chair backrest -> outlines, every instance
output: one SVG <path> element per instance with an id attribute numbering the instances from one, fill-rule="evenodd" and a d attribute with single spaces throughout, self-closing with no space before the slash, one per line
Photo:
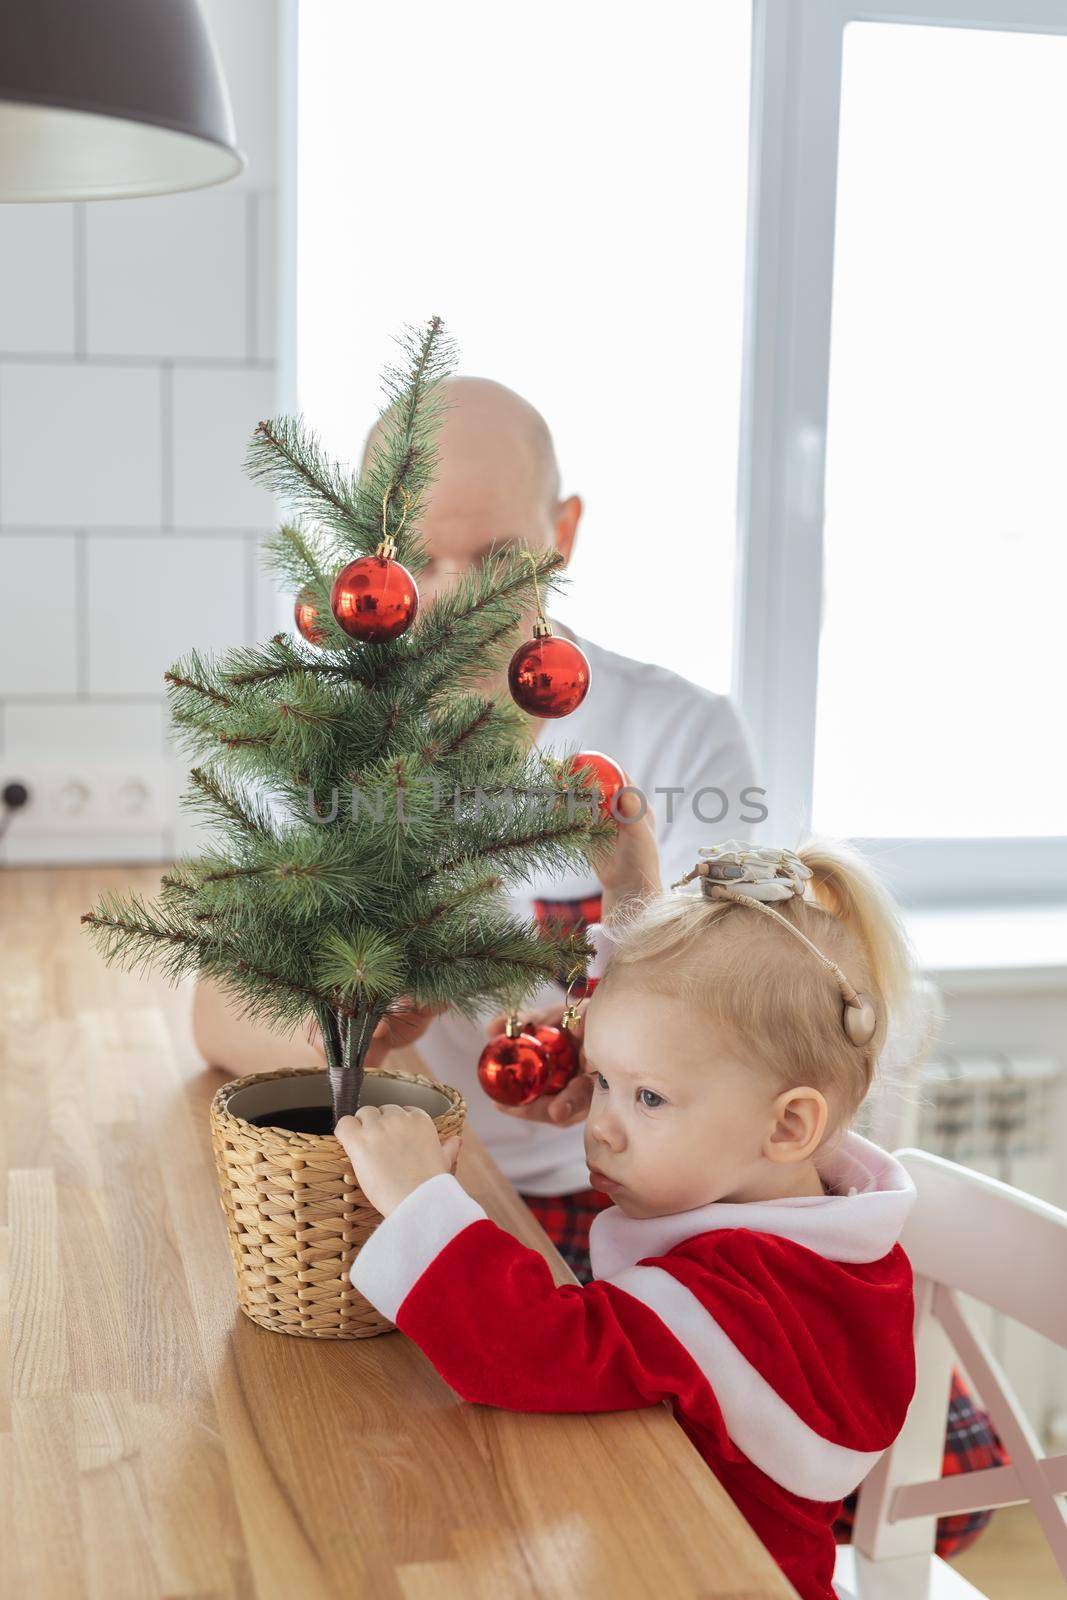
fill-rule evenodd
<path id="1" fill-rule="evenodd" d="M 1067 1347 L 1067 1212 L 1000 1181 L 918 1149 L 902 1149 L 895 1154 L 915 1182 L 918 1197 L 900 1239 L 915 1272 L 932 1281 L 968 1295 L 1006 1314 L 1061 1346 Z"/>
<path id="2" fill-rule="evenodd" d="M 957 1298 L 970 1295 L 1067 1349 L 1067 1212 L 990 1177 L 915 1148 L 895 1153 L 914 1181 L 918 1197 L 901 1238 L 916 1275 L 916 1394 L 900 1435 L 861 1487 L 854 1537 L 857 1549 L 874 1561 L 933 1551 L 937 1516 L 1030 1501 L 1062 1572 L 1067 1578 L 1067 1509 L 1059 1497 L 1067 1493 L 1067 1455 L 1048 1459 L 999 1365 Z M 1011 1465 L 941 1479 L 940 1470 L 953 1352 L 961 1359 L 1012 1458 Z"/>

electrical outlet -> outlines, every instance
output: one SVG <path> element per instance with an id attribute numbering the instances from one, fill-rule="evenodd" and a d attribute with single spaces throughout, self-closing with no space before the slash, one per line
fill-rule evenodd
<path id="1" fill-rule="evenodd" d="M 164 762 L 147 765 L 138 759 L 127 764 L 69 761 L 62 764 L 37 757 L 15 770 L 0 769 L 0 785 L 17 780 L 29 789 L 29 798 L 12 824 L 20 836 L 58 836 L 149 832 L 156 833 L 174 823 L 174 774 Z"/>

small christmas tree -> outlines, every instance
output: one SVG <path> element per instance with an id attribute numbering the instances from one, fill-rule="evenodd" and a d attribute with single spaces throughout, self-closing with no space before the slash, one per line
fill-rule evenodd
<path id="1" fill-rule="evenodd" d="M 583 936 L 539 927 L 510 910 L 505 889 L 536 871 L 597 862 L 614 837 L 615 822 L 574 798 L 565 760 L 540 755 L 529 741 L 522 712 L 501 692 L 483 689 L 508 663 L 536 594 L 558 582 L 559 552 L 503 546 L 383 643 L 352 638 L 330 604 L 338 571 L 360 558 L 395 559 L 415 577 L 428 560 L 417 531 L 419 505 L 432 479 L 443 396 L 439 384 L 454 363 L 438 318 L 401 340 L 409 365 L 387 369 L 378 445 L 358 478 L 328 460 L 299 418 L 260 422 L 249 450 L 249 470 L 292 503 L 293 515 L 266 544 L 271 566 L 296 594 L 299 633 L 209 659 L 193 651 L 164 675 L 182 745 L 198 758 L 184 801 L 218 825 L 220 843 L 170 869 L 153 904 L 134 894 L 107 894 L 83 917 L 105 958 L 131 968 L 156 962 L 173 982 L 195 970 L 241 1000 L 244 1013 L 292 1034 L 312 1013 L 321 1027 L 335 1120 L 359 1108 L 366 1051 L 377 1022 L 401 1003 L 452 1007 L 473 1018 L 486 1002 L 511 1010 L 550 978 L 571 970 L 592 953 Z"/>

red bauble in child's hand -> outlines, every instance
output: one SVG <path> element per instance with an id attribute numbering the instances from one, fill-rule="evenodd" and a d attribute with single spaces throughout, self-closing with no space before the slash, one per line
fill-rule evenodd
<path id="1" fill-rule="evenodd" d="M 601 796 L 600 809 L 602 815 L 614 816 L 613 801 L 620 790 L 626 786 L 626 777 L 622 769 L 611 757 L 596 751 L 585 751 L 576 753 L 567 763 L 566 770 L 575 777 L 583 767 L 593 772 L 593 781 L 583 780 L 579 786 L 584 789 L 598 788 Z"/>
<path id="2" fill-rule="evenodd" d="M 520 1106 L 530 1103 L 543 1093 L 549 1070 L 548 1063 L 537 1039 L 523 1031 L 512 1036 L 505 1032 L 492 1038 L 480 1054 L 477 1071 L 480 1083 L 489 1096 L 504 1106 Z"/>
<path id="3" fill-rule="evenodd" d="M 577 1072 L 579 1067 L 579 1056 L 575 1041 L 565 1029 L 549 1024 L 538 1024 L 529 1022 L 523 1024 L 523 1032 L 536 1040 L 542 1050 L 547 1066 L 547 1077 L 541 1093 L 552 1096 L 561 1091 Z"/>

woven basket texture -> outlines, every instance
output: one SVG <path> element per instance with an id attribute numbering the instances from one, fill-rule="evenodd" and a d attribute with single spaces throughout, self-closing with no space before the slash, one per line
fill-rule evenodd
<path id="1" fill-rule="evenodd" d="M 357 1185 L 348 1155 L 334 1135 L 310 1134 L 251 1123 L 228 1109 L 233 1095 L 249 1086 L 316 1073 L 327 1083 L 325 1074 L 311 1066 L 247 1076 L 224 1083 L 214 1095 L 210 1110 L 211 1134 L 241 1311 L 264 1328 L 303 1337 L 339 1339 L 369 1337 L 395 1329 L 352 1285 L 347 1274 L 357 1252 L 383 1219 Z M 463 1130 L 467 1101 L 456 1089 L 417 1074 L 382 1067 L 368 1070 L 366 1076 L 434 1089 L 450 1101 L 448 1109 L 433 1118 L 442 1142 Z"/>

